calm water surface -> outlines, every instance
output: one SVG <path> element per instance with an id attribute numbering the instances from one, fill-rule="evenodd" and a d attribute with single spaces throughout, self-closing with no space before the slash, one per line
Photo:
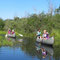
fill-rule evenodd
<path id="1" fill-rule="evenodd" d="M 35 42 L 35 40 L 31 38 L 29 38 L 25 39 L 27 38 L 23 39 L 24 40 L 20 43 L 16 43 L 13 47 L 5 46 L 0 47 L 0 60 L 60 60 L 60 46 L 52 48 L 51 46 L 43 45 L 42 45 L 39 43 Z M 42 53 L 41 48 L 44 48 L 47 52 L 47 54 L 44 59 Z"/>

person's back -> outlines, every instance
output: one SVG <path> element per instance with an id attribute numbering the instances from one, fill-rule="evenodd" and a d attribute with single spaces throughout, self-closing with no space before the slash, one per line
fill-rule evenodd
<path id="1" fill-rule="evenodd" d="M 49 38 L 49 33 L 47 31 L 47 36 L 46 36 L 48 40 Z"/>
<path id="2" fill-rule="evenodd" d="M 13 35 L 15 32 L 12 32 Z"/>
<path id="3" fill-rule="evenodd" d="M 11 30 L 8 30 L 8 34 L 11 34 Z"/>
<path id="4" fill-rule="evenodd" d="M 13 29 L 12 31 L 12 35 L 15 36 L 15 33 Z"/>
<path id="5" fill-rule="evenodd" d="M 46 38 L 46 34 L 43 34 L 43 38 Z"/>
<path id="6" fill-rule="evenodd" d="M 41 30 L 37 31 L 37 36 L 40 36 L 41 32 L 39 31 Z"/>

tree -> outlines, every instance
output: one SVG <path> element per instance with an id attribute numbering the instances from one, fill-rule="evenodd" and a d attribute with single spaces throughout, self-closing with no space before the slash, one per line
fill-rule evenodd
<path id="1" fill-rule="evenodd" d="M 4 23 L 3 19 L 0 18 L 0 30 L 3 30 L 5 24 Z"/>
<path id="2" fill-rule="evenodd" d="M 10 28 L 10 29 L 14 29 L 15 25 L 13 20 L 9 19 L 7 19 L 6 18 L 5 23 L 4 29 L 7 30 Z"/>

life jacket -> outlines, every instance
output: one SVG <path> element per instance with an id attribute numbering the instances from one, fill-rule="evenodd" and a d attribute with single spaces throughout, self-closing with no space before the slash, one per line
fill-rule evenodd
<path id="1" fill-rule="evenodd" d="M 9 29 L 8 34 L 11 34 L 11 31 Z"/>
<path id="2" fill-rule="evenodd" d="M 38 35 L 40 35 L 42 33 L 38 31 L 37 34 Z"/>
<path id="3" fill-rule="evenodd" d="M 46 37 L 49 38 L 49 34 L 48 33 Z"/>
<path id="4" fill-rule="evenodd" d="M 44 36 L 46 39 L 47 34 L 43 34 L 43 38 Z"/>
<path id="5" fill-rule="evenodd" d="M 12 32 L 13 35 L 15 32 Z"/>

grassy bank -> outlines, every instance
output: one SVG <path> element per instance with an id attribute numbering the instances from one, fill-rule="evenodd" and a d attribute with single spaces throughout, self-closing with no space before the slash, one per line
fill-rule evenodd
<path id="1" fill-rule="evenodd" d="M 6 34 L 6 31 L 0 31 L 0 34 Z"/>
<path id="2" fill-rule="evenodd" d="M 54 42 L 53 46 L 59 46 L 60 44 L 60 30 L 58 29 L 53 29 L 50 35 L 50 37 L 54 36 Z M 30 34 L 26 34 L 23 36 L 30 37 L 36 37 L 36 33 L 28 33 Z M 41 35 L 42 37 L 42 34 Z"/>
<path id="3" fill-rule="evenodd" d="M 13 43 L 10 39 L 9 41 L 6 39 L 4 38 L 6 37 L 0 36 L 0 46 L 13 46 Z"/>
<path id="4" fill-rule="evenodd" d="M 54 41 L 55 39 L 54 43 L 54 46 L 56 46 L 60 45 L 60 30 L 54 29 L 53 29 L 51 34 L 50 35 L 50 36 L 54 36 Z M 0 47 L 1 45 L 5 46 L 3 45 L 8 45 L 12 46 L 13 45 L 12 41 L 9 41 L 5 39 L 5 36 L 3 37 L 4 36 L 0 36 Z M 19 36 L 20 38 L 19 34 L 22 34 L 24 36 L 21 38 L 26 37 L 36 37 L 36 33 L 31 33 L 27 34 L 29 33 L 25 33 L 19 32 L 21 33 L 16 32 L 16 36 Z M 0 31 L 0 34 L 4 34 L 5 35 L 7 33 L 4 31 Z"/>
<path id="5" fill-rule="evenodd" d="M 0 31 L 0 36 L 1 34 L 0 39 L 0 46 L 13 46 L 13 42 L 11 41 L 9 41 L 6 39 L 5 38 L 6 31 Z M 2 37 L 2 35 L 3 35 L 3 36 Z"/>
<path id="6" fill-rule="evenodd" d="M 54 46 L 60 45 L 60 30 L 53 30 L 53 32 L 55 33 L 55 37 L 54 35 L 55 39 Z"/>

